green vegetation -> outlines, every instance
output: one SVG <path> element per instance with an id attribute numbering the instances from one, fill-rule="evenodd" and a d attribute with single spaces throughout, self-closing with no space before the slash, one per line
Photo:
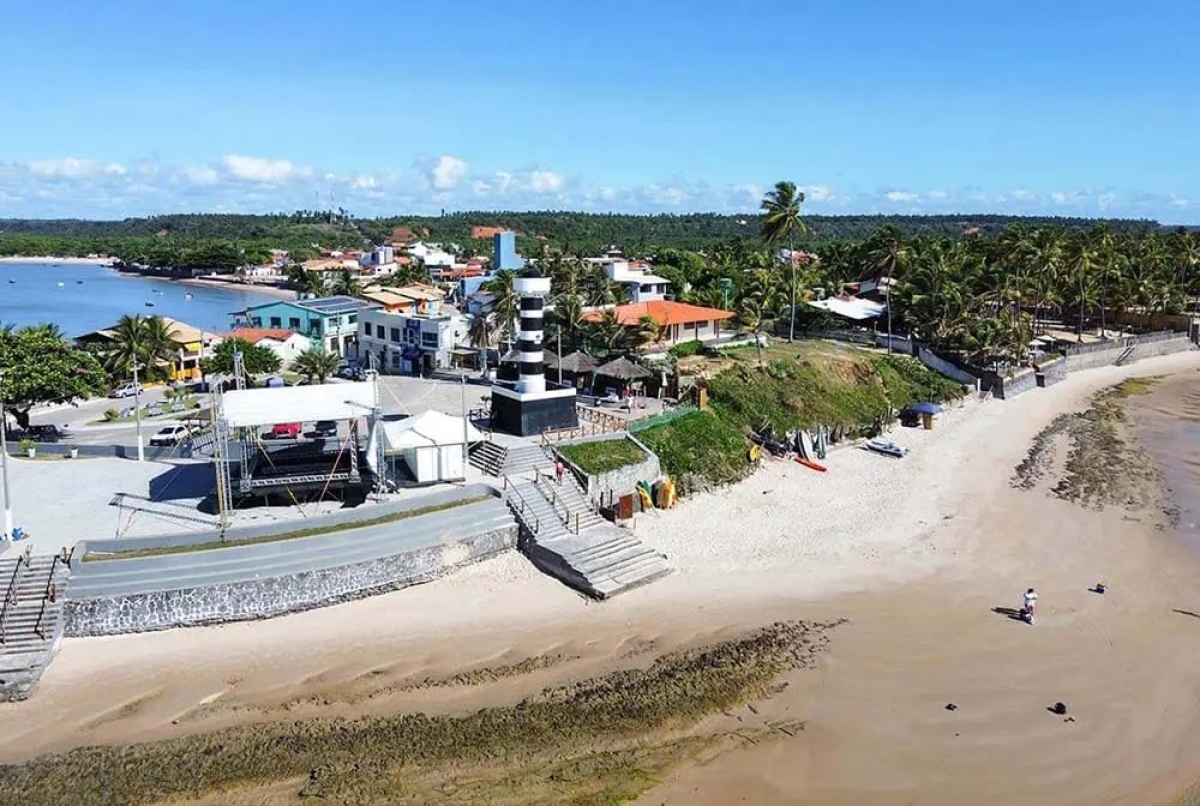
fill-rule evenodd
<path id="1" fill-rule="evenodd" d="M 628 438 L 589 442 L 560 446 L 559 452 L 586 473 L 593 475 L 603 474 L 626 466 L 641 463 L 647 458 L 643 450 Z"/>
<path id="2" fill-rule="evenodd" d="M 439 802 L 496 806 L 625 803 L 646 791 L 673 768 L 713 746 L 723 737 L 697 727 L 705 717 L 768 696 L 780 675 L 796 668 L 811 668 L 828 646 L 830 630 L 842 623 L 779 623 L 739 638 L 658 658 L 648 669 L 632 668 L 539 693 L 515 706 L 486 709 L 462 716 L 399 715 L 348 720 L 317 719 L 259 724 L 155 743 L 120 747 L 89 747 L 0 769 L 0 799 L 17 799 L 27 806 L 58 806 L 69 791 L 73 806 L 97 806 L 119 802 L 133 806 L 209 796 L 228 802 L 266 802 L 257 791 L 270 786 L 274 795 L 364 806 Z M 764 721 L 758 727 L 745 726 L 738 733 L 762 741 L 803 730 L 801 723 Z"/>
<path id="3" fill-rule="evenodd" d="M 668 353 L 677 358 L 684 358 L 699 355 L 704 352 L 704 343 L 698 340 L 694 340 L 673 345 Z"/>
<path id="4" fill-rule="evenodd" d="M 866 429 L 904 407 L 922 400 L 939 402 L 962 396 L 962 386 L 941 376 L 910 357 L 879 354 L 841 345 L 822 343 L 803 343 L 795 345 L 778 345 L 766 351 L 772 357 L 761 370 L 755 368 L 753 347 L 726 351 L 737 358 L 736 363 L 707 382 L 711 408 L 724 422 L 744 432 L 770 426 L 777 434 L 800 427 L 839 426 L 851 430 Z"/>
<path id="5" fill-rule="evenodd" d="M 234 371 L 234 353 L 241 353 L 242 370 L 249 376 L 274 373 L 280 369 L 281 361 L 275 352 L 264 346 L 252 344 L 242 339 L 229 338 L 223 340 L 213 351 L 213 356 L 201 360 L 201 368 L 205 375 L 218 373 L 232 376 Z"/>
<path id="6" fill-rule="evenodd" d="M 240 541 L 219 540 L 193 544 L 129 550 L 110 553 L 88 553 L 83 557 L 84 561 L 99 561 L 122 560 L 146 557 L 177 554 L 283 541 L 317 536 L 385 524 L 481 502 L 493 498 L 489 493 L 388 514 L 349 523 L 327 525 L 302 529 Z"/>
<path id="7" fill-rule="evenodd" d="M 29 428 L 29 411 L 36 405 L 50 403 L 60 404 L 102 393 L 108 387 L 108 379 L 99 361 L 89 353 L 72 347 L 55 325 L 41 325 L 16 329 L 0 327 L 0 393 L 5 411 L 13 416 L 20 428 Z"/>
<path id="8" fill-rule="evenodd" d="M 663 471 L 675 479 L 679 494 L 686 495 L 711 486 L 732 483 L 746 477 L 754 467 L 749 458 L 747 441 L 740 431 L 726 423 L 709 411 L 697 411 L 638 432 L 638 436 L 658 457 Z"/>
<path id="9" fill-rule="evenodd" d="M 290 371 L 306 378 L 309 382 L 324 383 L 328 378 L 337 372 L 341 359 L 337 354 L 325 351 L 321 347 L 317 346 L 309 349 L 295 357 L 289 367 Z"/>

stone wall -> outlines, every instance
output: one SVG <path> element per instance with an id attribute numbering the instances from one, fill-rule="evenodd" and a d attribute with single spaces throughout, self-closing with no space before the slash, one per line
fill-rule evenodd
<path id="1" fill-rule="evenodd" d="M 1048 388 L 1066 379 L 1068 375 L 1068 368 L 1065 358 L 1058 358 L 1037 364 L 1038 375 L 1040 376 L 1039 385 Z"/>
<path id="2" fill-rule="evenodd" d="M 1007 377 L 997 377 L 992 381 L 991 390 L 996 398 L 1007 400 L 1012 399 L 1019 395 L 1036 388 L 1036 372 L 1032 369 L 1022 369 Z"/>
<path id="3" fill-rule="evenodd" d="M 412 549 L 398 555 L 341 566 L 240 582 L 66 602 L 66 635 L 71 636 L 111 635 L 266 618 L 335 604 L 395 590 L 431 580 L 515 547 L 517 539 L 516 523 L 456 540 Z"/>
<path id="4" fill-rule="evenodd" d="M 979 385 L 979 379 L 975 376 L 940 357 L 923 347 L 918 347 L 918 358 L 925 366 L 944 376 L 960 383 L 977 389 Z"/>
<path id="5" fill-rule="evenodd" d="M 631 434 L 626 432 L 615 432 L 567 441 L 561 444 L 576 444 L 623 439 L 628 439 L 637 445 L 647 458 L 639 463 L 622 467 L 604 474 L 590 475 L 563 456 L 563 461 L 579 480 L 590 497 L 595 501 L 606 501 L 633 492 L 640 481 L 653 482 L 660 478 L 662 474 L 658 456 L 643 443 Z"/>

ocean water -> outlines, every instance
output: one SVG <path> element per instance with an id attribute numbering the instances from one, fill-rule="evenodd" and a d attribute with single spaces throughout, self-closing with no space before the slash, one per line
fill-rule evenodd
<path id="1" fill-rule="evenodd" d="M 1159 463 L 1171 492 L 1178 519 L 1176 533 L 1181 541 L 1200 556 L 1200 372 L 1192 371 L 1168 377 L 1157 384 L 1146 395 L 1132 398 L 1140 438 Z"/>
<path id="2" fill-rule="evenodd" d="M 0 263 L 0 324 L 20 326 L 54 322 L 69 338 L 112 325 L 123 315 L 164 315 L 209 331 L 229 331 L 232 313 L 274 298 L 259 292 L 230 288 L 186 285 L 165 280 L 122 275 L 113 269 L 99 265 L 71 264 L 53 265 Z"/>

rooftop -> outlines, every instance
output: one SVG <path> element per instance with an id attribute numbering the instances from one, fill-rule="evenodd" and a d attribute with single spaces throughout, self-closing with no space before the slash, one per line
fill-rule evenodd
<path id="1" fill-rule="evenodd" d="M 706 321 L 732 319 L 734 314 L 728 311 L 672 301 L 660 300 L 616 306 L 612 309 L 621 325 L 635 325 L 643 316 L 649 316 L 661 327 L 678 324 L 685 324 Z M 605 311 L 600 309 L 585 312 L 582 317 L 584 321 L 598 321 L 603 318 Z"/>
<path id="2" fill-rule="evenodd" d="M 293 306 L 324 315 L 335 315 L 354 312 L 367 308 L 377 307 L 374 303 L 349 296 L 340 295 L 328 297 L 292 300 L 282 300 L 250 306 L 246 311 L 251 311 L 268 308 L 280 304 Z"/>
<path id="3" fill-rule="evenodd" d="M 236 328 L 225 336 L 228 338 L 240 339 L 254 345 L 265 339 L 270 339 L 282 342 L 295 335 L 295 331 L 283 329 L 259 328 Z"/>

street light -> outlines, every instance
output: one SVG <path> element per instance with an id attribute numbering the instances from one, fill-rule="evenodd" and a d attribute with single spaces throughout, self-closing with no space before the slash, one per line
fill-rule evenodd
<path id="1" fill-rule="evenodd" d="M 11 540 L 13 533 L 13 520 L 8 473 L 8 459 L 6 435 L 7 429 L 7 416 L 4 410 L 2 386 L 4 374 L 0 371 L 0 477 L 2 475 L 4 504 L 4 522 L 3 540 Z"/>
<path id="2" fill-rule="evenodd" d="M 140 405 L 140 387 L 138 377 L 139 364 L 136 355 L 132 363 L 132 370 L 134 389 L 135 417 L 135 421 L 137 448 L 137 462 L 144 462 L 144 449 L 142 432 L 141 428 Z"/>

